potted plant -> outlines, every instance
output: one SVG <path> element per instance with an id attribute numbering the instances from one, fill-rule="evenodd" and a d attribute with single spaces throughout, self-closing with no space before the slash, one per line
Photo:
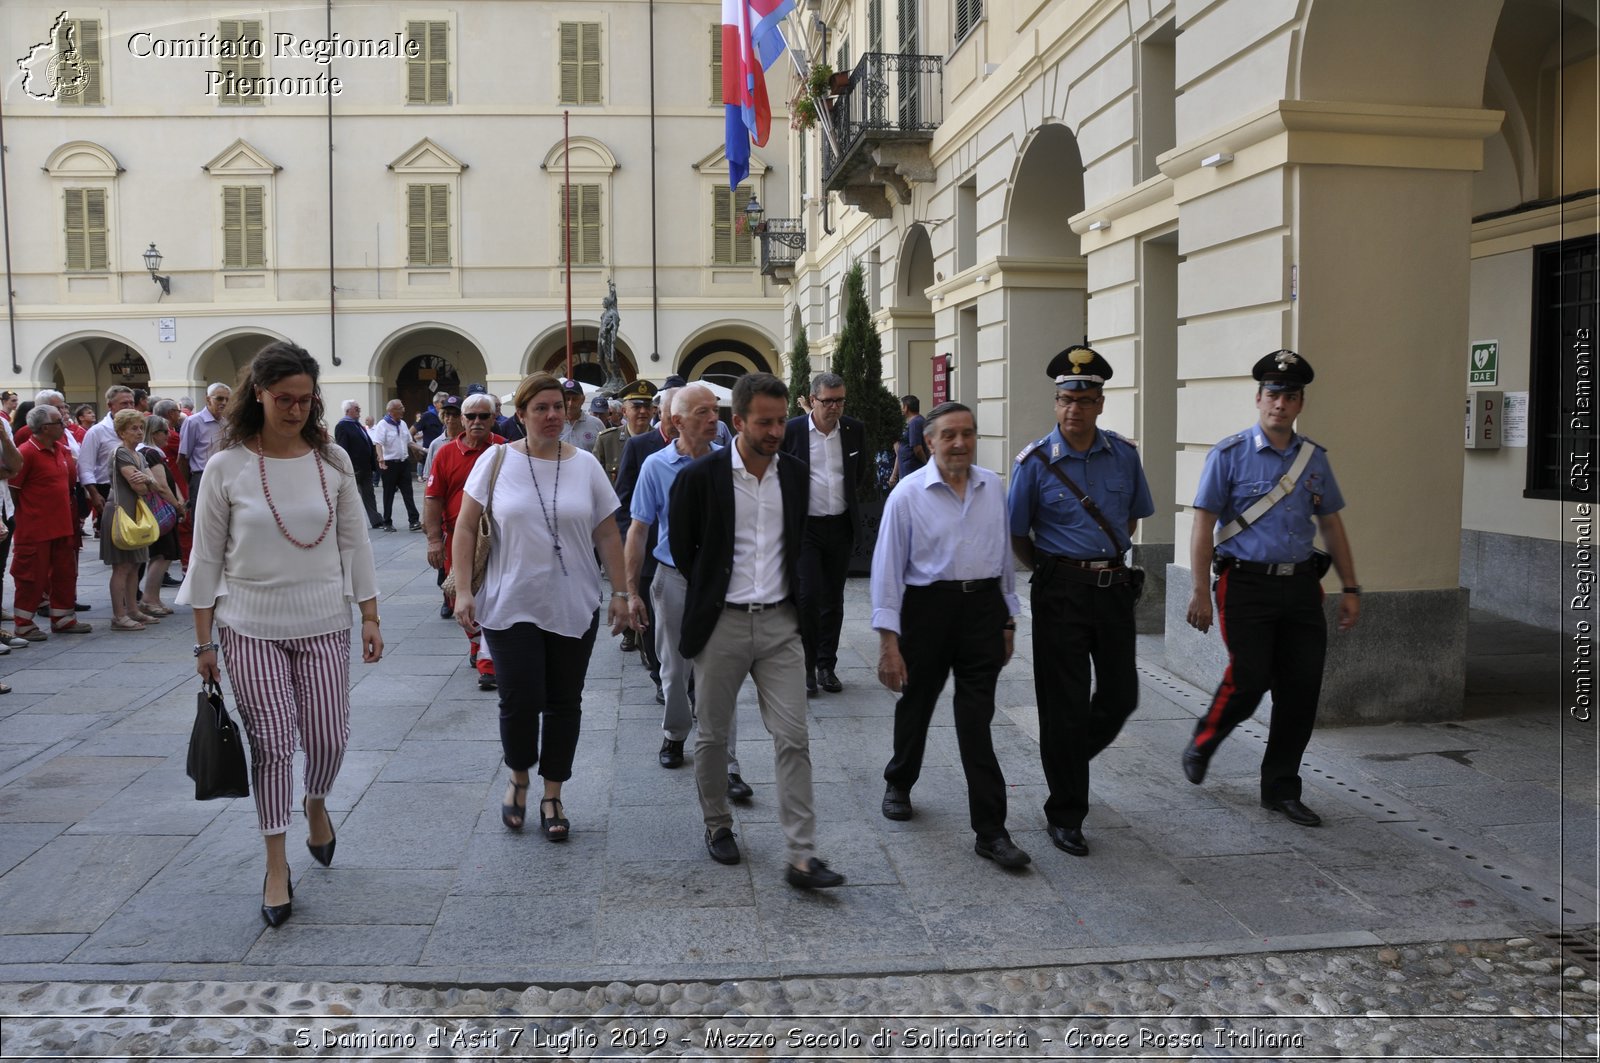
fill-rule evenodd
<path id="1" fill-rule="evenodd" d="M 817 122 L 820 108 L 825 105 L 824 101 L 835 93 L 831 87 L 836 75 L 829 64 L 820 63 L 813 66 L 808 76 L 799 86 L 789 102 L 791 128 L 803 132 L 813 127 Z"/>

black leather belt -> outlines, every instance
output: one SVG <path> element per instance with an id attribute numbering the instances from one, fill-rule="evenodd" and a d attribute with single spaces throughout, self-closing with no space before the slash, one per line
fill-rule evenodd
<path id="1" fill-rule="evenodd" d="M 953 580 L 935 581 L 929 584 L 925 585 L 928 590 L 955 591 L 962 593 L 974 593 L 989 590 L 999 589 L 1000 581 L 997 576 L 985 579 L 973 580 Z"/>
<path id="2" fill-rule="evenodd" d="M 1118 559 L 1100 559 L 1082 560 L 1046 554 L 1042 556 L 1035 570 L 1040 577 L 1049 580 L 1059 580 L 1090 585 L 1102 588 L 1126 583 L 1132 578 L 1131 571 Z"/>
<path id="3" fill-rule="evenodd" d="M 759 613 L 777 608 L 788 603 L 788 598 L 768 603 L 747 603 L 725 602 L 725 607 L 737 611 L 749 613 Z"/>
<path id="4" fill-rule="evenodd" d="M 1316 562 L 1314 558 L 1295 563 L 1266 563 L 1249 561 L 1233 558 L 1223 555 L 1217 559 L 1219 572 L 1231 567 L 1244 572 L 1274 576 L 1316 575 Z"/>

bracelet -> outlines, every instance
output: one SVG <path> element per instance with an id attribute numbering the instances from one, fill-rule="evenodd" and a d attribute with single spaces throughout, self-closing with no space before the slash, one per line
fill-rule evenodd
<path id="1" fill-rule="evenodd" d="M 1351 586 L 1344 586 L 1342 589 L 1342 593 L 1351 595 L 1360 596 L 1362 592 L 1362 589 L 1360 585 L 1353 585 Z"/>
<path id="2" fill-rule="evenodd" d="M 621 599 L 625 600 L 631 597 L 631 592 L 615 590 L 611 592 L 611 599 Z"/>
<path id="3" fill-rule="evenodd" d="M 377 616 L 362 616 L 362 623 L 366 623 L 369 622 L 381 626 L 381 619 Z"/>
<path id="4" fill-rule="evenodd" d="M 1006 631 L 1016 631 L 1016 625 L 1014 621 L 1009 621 L 1002 626 L 1002 629 Z"/>
<path id="5" fill-rule="evenodd" d="M 194 656 L 197 658 L 202 654 L 206 652 L 216 652 L 219 648 L 219 644 L 215 642 L 208 642 L 194 645 Z"/>

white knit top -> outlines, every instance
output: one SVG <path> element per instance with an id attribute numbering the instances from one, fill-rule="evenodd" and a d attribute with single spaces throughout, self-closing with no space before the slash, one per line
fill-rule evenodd
<path id="1" fill-rule="evenodd" d="M 280 531 L 263 490 L 258 456 L 242 445 L 214 453 L 208 460 L 198 502 L 189 569 L 175 601 L 200 608 L 215 607 L 215 622 L 249 637 L 276 640 L 306 637 L 351 628 L 350 604 L 376 597 L 378 589 L 367 524 L 356 481 L 346 454 L 334 445 L 321 459 L 328 495 L 334 505 L 334 523 L 321 543 L 311 550 L 296 546 Z M 289 533 L 302 543 L 314 542 L 327 522 L 328 512 L 317 473 L 317 454 L 288 459 L 266 458 L 265 465 L 272 502 Z"/>

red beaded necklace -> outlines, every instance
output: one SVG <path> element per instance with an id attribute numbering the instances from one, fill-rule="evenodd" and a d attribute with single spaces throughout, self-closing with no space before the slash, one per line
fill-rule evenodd
<path id="1" fill-rule="evenodd" d="M 316 450 L 312 451 L 317 469 L 322 493 L 327 510 L 327 519 L 318 537 L 312 543 L 304 543 L 295 538 L 288 530 L 272 499 L 266 471 L 265 454 L 258 449 L 258 466 L 261 485 L 270 511 L 282 536 L 296 547 L 305 550 L 314 549 L 322 543 L 334 523 L 334 507 L 328 492 L 323 463 Z"/>

